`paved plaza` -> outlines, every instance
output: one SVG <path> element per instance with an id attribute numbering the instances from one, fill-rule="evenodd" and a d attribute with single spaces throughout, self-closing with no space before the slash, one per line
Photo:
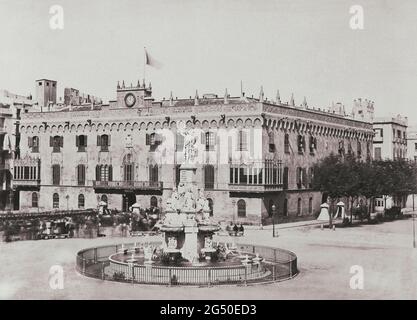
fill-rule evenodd
<path id="1" fill-rule="evenodd" d="M 190 287 L 166 287 L 119 283 L 92 279 L 79 275 L 75 270 L 75 256 L 77 251 L 84 248 L 113 243 L 131 242 L 132 238 L 61 239 L 37 241 L 19 241 L 11 243 L 0 242 L 0 299 L 188 299 L 362 299 L 417 299 L 417 281 L 415 273 L 417 266 L 417 249 L 413 249 L 412 219 L 406 219 L 375 225 L 360 225 L 348 228 L 339 228 L 334 231 L 326 229 L 322 230 L 316 225 L 287 228 L 280 227 L 278 237 L 272 238 L 271 228 L 261 230 L 247 229 L 244 237 L 236 238 L 237 242 L 272 246 L 292 250 L 298 257 L 299 275 L 291 280 L 271 284 L 248 286 L 223 286 L 206 288 Z M 64 289 L 50 290 L 49 281 L 49 268 L 54 265 L 61 265 L 64 270 Z M 352 290 L 349 285 L 352 275 L 349 269 L 354 265 L 362 266 L 364 271 L 364 290 Z M 223 240 L 230 240 L 230 237 L 218 237 Z"/>

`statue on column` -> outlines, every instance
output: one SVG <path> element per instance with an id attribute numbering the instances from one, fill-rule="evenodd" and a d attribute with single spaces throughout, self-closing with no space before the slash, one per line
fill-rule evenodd
<path id="1" fill-rule="evenodd" d="M 196 145 L 197 139 L 197 135 L 194 129 L 188 129 L 186 128 L 184 123 L 180 122 L 178 125 L 178 130 L 180 134 L 184 136 L 184 163 L 187 164 L 195 164 L 195 160 L 197 156 L 198 151 L 195 145 Z"/>

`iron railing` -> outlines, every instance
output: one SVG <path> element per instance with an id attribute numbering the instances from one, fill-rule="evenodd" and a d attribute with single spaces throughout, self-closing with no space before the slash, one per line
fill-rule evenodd
<path id="1" fill-rule="evenodd" d="M 108 189 L 142 189 L 161 190 L 163 187 L 163 183 L 160 181 L 105 181 L 98 181 L 94 180 L 93 183 L 93 187 L 99 189 L 97 188 Z"/>
<path id="2" fill-rule="evenodd" d="M 99 279 L 133 283 L 173 286 L 180 285 L 208 286 L 226 284 L 247 285 L 261 282 L 263 283 L 280 281 L 290 279 L 298 274 L 297 263 L 297 258 L 295 254 L 289 251 L 281 249 L 263 246 L 238 244 L 236 249 L 242 254 L 258 254 L 265 259 L 261 264 L 259 271 L 255 270 L 248 270 L 252 266 L 237 265 L 214 267 L 185 267 L 150 265 L 144 265 L 130 264 L 116 261 L 109 258 L 112 254 L 119 253 L 122 245 L 111 245 L 92 248 L 82 250 L 77 253 L 76 262 L 76 268 L 78 272 L 86 276 Z M 124 249 L 132 250 L 135 247 L 133 243 L 123 244 Z M 151 245 L 160 245 L 162 242 L 147 242 Z"/>

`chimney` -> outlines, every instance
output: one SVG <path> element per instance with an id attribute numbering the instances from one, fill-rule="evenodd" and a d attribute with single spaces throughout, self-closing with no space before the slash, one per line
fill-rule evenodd
<path id="1" fill-rule="evenodd" d="M 199 105 L 199 100 L 198 102 L 199 97 L 198 99 L 198 93 L 196 89 L 196 91 L 194 101 L 194 105 Z"/>
<path id="2" fill-rule="evenodd" d="M 228 92 L 226 87 L 225 91 L 224 100 L 224 104 L 228 104 L 229 103 L 228 98 Z"/>

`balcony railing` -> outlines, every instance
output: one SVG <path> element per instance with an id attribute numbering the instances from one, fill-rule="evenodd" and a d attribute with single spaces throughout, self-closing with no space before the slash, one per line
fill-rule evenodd
<path id="1" fill-rule="evenodd" d="M 160 181 L 155 182 L 149 181 L 93 181 L 93 187 L 96 189 L 126 189 L 133 190 L 137 189 L 142 190 L 162 190 L 164 184 Z"/>
<path id="2" fill-rule="evenodd" d="M 22 179 L 16 180 L 17 179 L 13 180 L 13 186 L 16 187 L 39 187 L 40 185 L 40 180 L 26 179 Z"/>
<path id="3" fill-rule="evenodd" d="M 260 193 L 278 191 L 282 191 L 283 189 L 283 184 L 229 184 L 229 191 L 240 192 L 249 192 Z"/>

